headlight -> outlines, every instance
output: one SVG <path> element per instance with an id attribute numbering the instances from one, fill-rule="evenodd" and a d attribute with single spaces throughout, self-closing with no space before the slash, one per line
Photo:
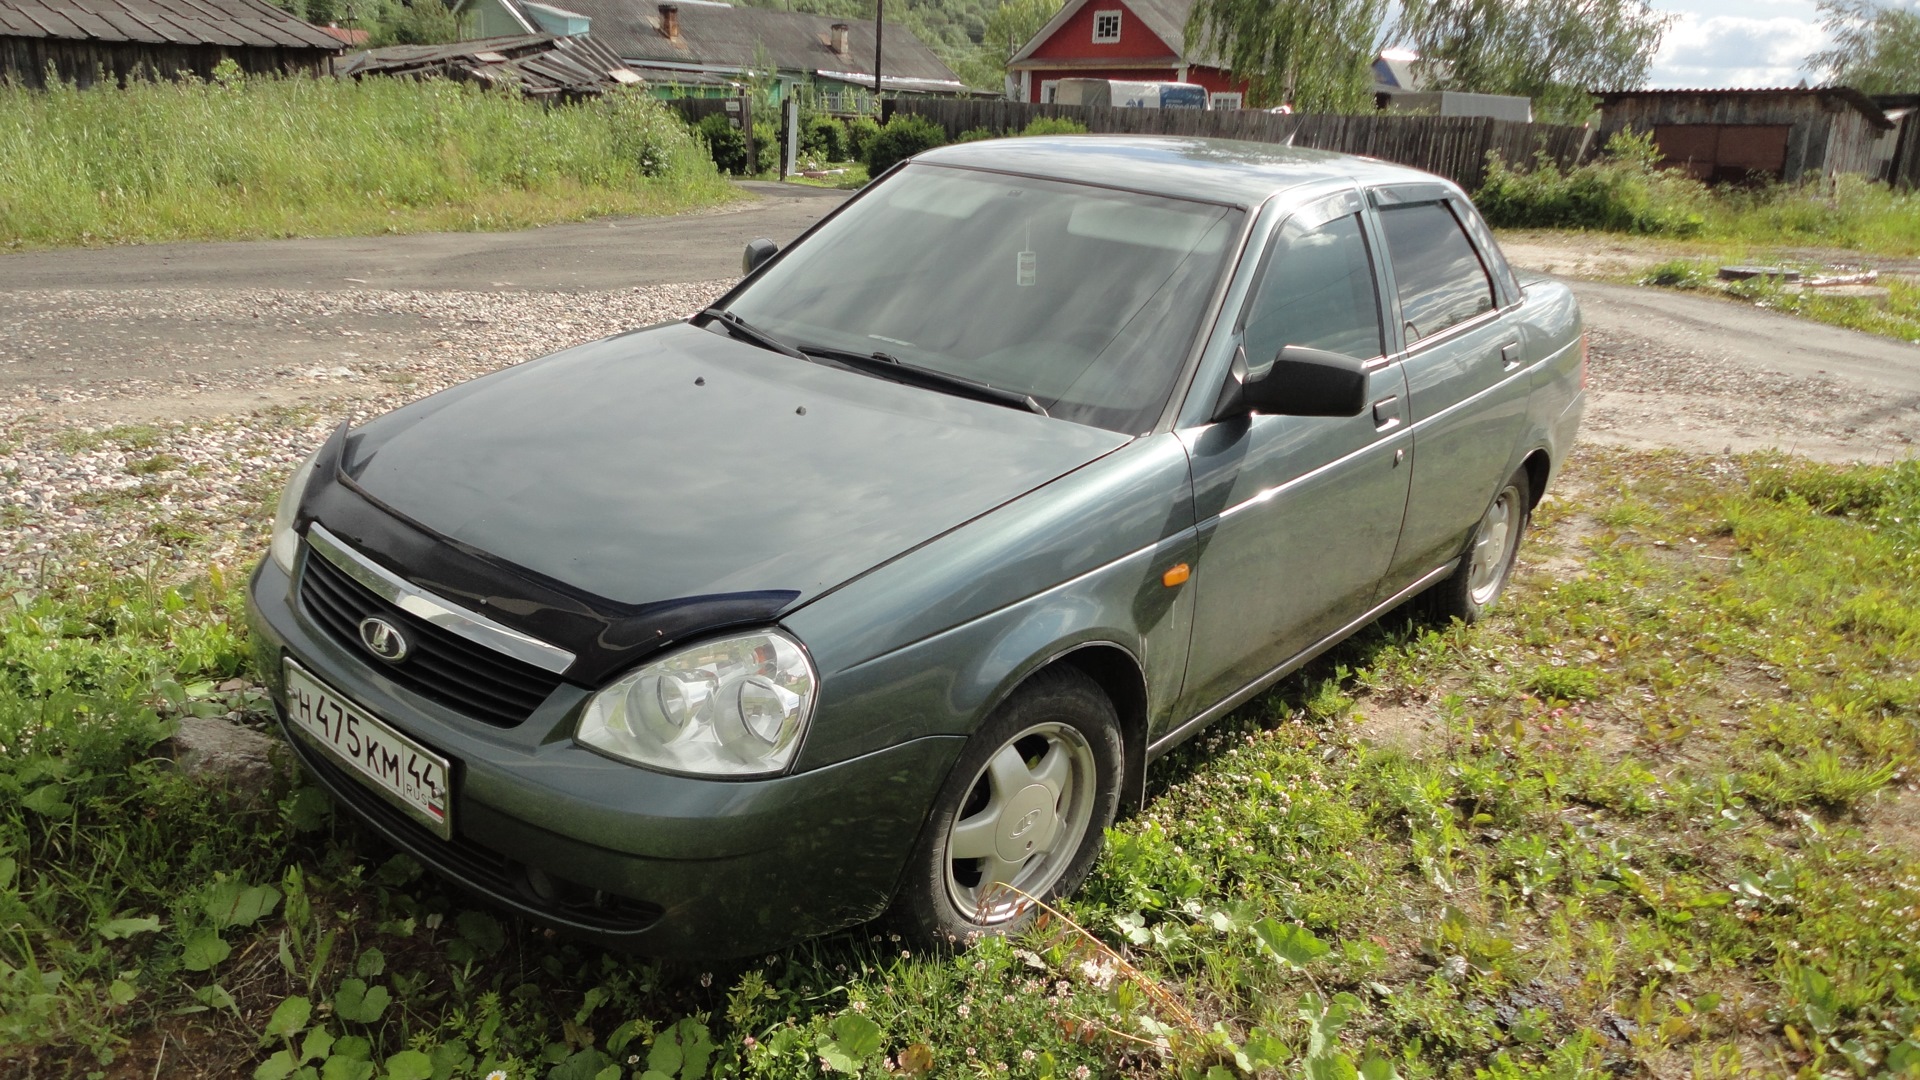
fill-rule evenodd
<path id="1" fill-rule="evenodd" d="M 270 554 L 275 563 L 288 574 L 292 575 L 299 541 L 296 530 L 298 509 L 313 472 L 317 451 L 298 466 L 290 478 L 278 501 L 270 545 Z"/>
<path id="2" fill-rule="evenodd" d="M 683 773 L 732 776 L 769 774 L 784 770 L 796 753 L 816 696 L 816 678 L 810 661 L 797 642 L 775 630 L 709 641 L 652 661 L 599 691 L 589 700 L 577 730 L 579 741 L 608 755 L 638 764 Z"/>

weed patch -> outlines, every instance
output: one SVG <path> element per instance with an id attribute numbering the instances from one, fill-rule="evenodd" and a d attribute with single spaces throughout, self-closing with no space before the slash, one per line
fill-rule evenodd
<path id="1" fill-rule="evenodd" d="M 436 230 L 504 229 L 616 213 L 668 213 L 725 201 L 731 193 L 679 118 L 638 94 L 615 94 L 587 104 L 552 106 L 443 81 L 234 77 L 209 82 L 143 83 L 112 91 L 0 89 L 0 245 L 23 247 Z"/>

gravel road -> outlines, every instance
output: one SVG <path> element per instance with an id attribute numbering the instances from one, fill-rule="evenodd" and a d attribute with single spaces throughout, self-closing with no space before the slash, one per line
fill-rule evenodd
<path id="1" fill-rule="evenodd" d="M 720 213 L 555 227 L 531 232 L 190 245 L 0 255 L 0 577 L 31 580 L 89 561 L 136 569 L 176 556 L 237 564 L 259 550 L 275 489 L 290 468 L 341 419 L 360 420 L 467 378 L 583 341 L 692 313 L 729 285 L 744 240 L 763 235 L 786 241 L 838 204 L 840 194 L 766 185 L 750 201 Z M 1886 459 L 1911 453 L 1920 425 L 1920 349 L 1704 298 L 1577 282 L 1592 333 L 1594 397 L 1583 436 L 1596 441 L 1718 452 L 1770 446 L 1826 459 Z M 1537 265 L 1563 257 L 1530 236 L 1525 258 Z"/>

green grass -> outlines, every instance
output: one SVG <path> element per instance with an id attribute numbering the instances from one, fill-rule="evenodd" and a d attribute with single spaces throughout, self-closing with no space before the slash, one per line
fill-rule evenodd
<path id="1" fill-rule="evenodd" d="M 1708 291 L 1775 310 L 1834 325 L 1920 344 L 1920 283 L 1898 276 L 1884 276 L 1874 284 L 1887 291 L 1883 301 L 1857 296 L 1834 295 L 1817 288 L 1802 288 L 1758 278 L 1737 282 L 1718 281 L 1717 267 L 1750 260 L 1745 250 L 1736 248 L 1733 255 L 1716 258 L 1683 257 L 1664 261 L 1632 279 L 1638 284 L 1676 289 Z M 1784 265 L 1801 269 L 1809 277 L 1832 271 L 1794 259 L 1762 258 L 1767 265 Z"/>
<path id="2" fill-rule="evenodd" d="M 927 956 L 875 928 L 839 935 L 743 963 L 671 967 L 574 945 L 472 907 L 333 810 L 315 789 L 285 779 L 268 792 L 216 791 L 178 776 L 157 753 L 178 716 L 261 713 L 259 695 L 226 680 L 249 672 L 237 580 L 214 574 L 186 585 L 78 575 L 41 592 L 0 590 L 0 1072 L 18 1075 L 394 1076 L 620 1077 L 819 1076 L 823 1059 L 840 1073 L 991 1077 L 1333 1075 L 1472 1078 L 1742 1074 L 1863 1075 L 1920 1068 L 1920 463 L 1841 469 L 1766 457 L 1731 460 L 1584 450 L 1539 519 L 1526 570 L 1482 626 L 1438 628 L 1391 617 L 1155 766 L 1147 811 L 1119 824 L 1082 897 L 1024 939 Z"/>
<path id="3" fill-rule="evenodd" d="M 679 119 L 639 94 L 618 94 L 586 105 L 547 107 L 512 96 L 439 81 L 227 78 L 210 83 L 144 83 L 120 90 L 38 92 L 0 87 L 0 246 L 13 248 L 214 239 L 516 228 L 601 215 L 670 213 L 726 201 L 733 194 Z"/>
<path id="4" fill-rule="evenodd" d="M 1605 154 L 1577 168 L 1563 169 L 1546 160 L 1518 168 L 1495 157 L 1474 200 L 1492 225 L 1503 228 L 1579 229 L 1698 240 L 1722 248 L 1766 250 L 1800 247 L 1821 247 L 1908 257 L 1920 251 L 1920 191 L 1897 191 L 1852 174 L 1794 184 L 1768 183 L 1749 188 L 1711 187 L 1663 167 L 1650 138 L 1623 133 L 1609 141 Z"/>
<path id="5" fill-rule="evenodd" d="M 787 182 L 844 190 L 856 190 L 865 186 L 869 179 L 867 167 L 861 162 L 828 163 L 825 168 L 845 170 L 835 174 L 817 178 L 798 175 L 786 178 Z"/>

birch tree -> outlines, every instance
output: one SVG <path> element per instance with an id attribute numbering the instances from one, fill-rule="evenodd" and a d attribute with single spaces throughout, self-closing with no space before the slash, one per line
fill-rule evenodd
<path id="1" fill-rule="evenodd" d="M 1832 35 L 1833 47 L 1809 57 L 1809 66 L 1823 73 L 1830 82 L 1870 93 L 1920 93 L 1920 8 L 1877 4 L 1869 0 L 1820 0 L 1818 8 L 1823 18 L 1823 25 Z"/>
<path id="2" fill-rule="evenodd" d="M 1672 16 L 1655 10 L 1647 0 L 1404 0 L 1396 31 L 1428 61 L 1444 61 L 1436 88 L 1530 97 L 1538 118 L 1577 123 L 1592 111 L 1589 90 L 1631 89 L 1643 84 Z"/>
<path id="3" fill-rule="evenodd" d="M 1217 63 L 1248 82 L 1249 105 L 1266 106 L 1287 103 L 1304 112 L 1343 112 L 1371 110 L 1371 63 L 1380 38 L 1387 0 L 1197 0 L 1187 23 L 1187 60 L 1196 63 Z"/>

